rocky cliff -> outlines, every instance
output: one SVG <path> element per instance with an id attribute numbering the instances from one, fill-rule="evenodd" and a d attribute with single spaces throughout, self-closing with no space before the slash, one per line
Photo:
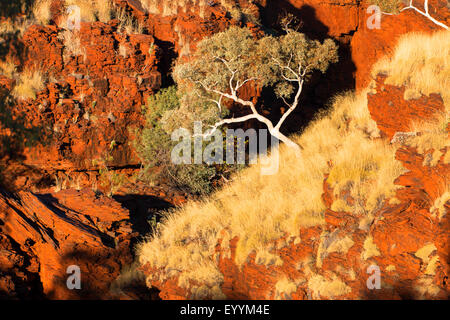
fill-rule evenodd
<path id="1" fill-rule="evenodd" d="M 53 9 L 53 24 L 44 26 L 30 26 L 11 53 L 22 71 L 39 65 L 48 78 L 45 89 L 38 92 L 35 100 L 19 101 L 15 112 L 25 116 L 27 125 L 38 125 L 42 135 L 46 137 L 47 144 L 35 144 L 19 153 L 27 170 L 17 170 L 9 174 L 11 184 L 18 188 L 36 187 L 41 182 L 58 180 L 88 188 L 98 184 L 100 166 L 108 158 L 108 166 L 128 176 L 138 168 L 139 162 L 131 144 L 134 129 L 142 125 L 141 105 L 145 104 L 146 98 L 161 87 L 171 83 L 169 72 L 174 59 L 179 56 L 189 56 L 198 41 L 233 24 L 245 24 L 256 31 L 263 27 L 276 27 L 282 14 L 289 12 L 297 16 L 302 24 L 301 31 L 313 38 L 322 39 L 332 36 L 340 45 L 340 62 L 332 67 L 323 77 L 315 77 L 305 91 L 303 106 L 289 121 L 288 127 L 297 128 L 299 123 L 305 124 L 312 118 L 317 107 L 323 105 L 338 92 L 367 86 L 371 67 L 379 58 L 391 50 L 400 36 L 411 31 L 424 31 L 431 32 L 438 27 L 411 9 L 394 16 L 382 15 L 380 29 L 368 28 L 368 1 L 347 0 L 343 1 L 238 1 L 231 7 L 218 1 L 207 4 L 200 2 L 174 3 L 169 7 L 148 5 L 153 1 L 115 0 L 116 4 L 123 8 L 142 25 L 147 34 L 128 34 L 121 31 L 118 19 L 107 22 L 82 23 L 78 37 L 57 26 L 59 10 Z M 450 21 L 450 9 L 440 1 L 431 1 L 431 11 L 435 18 L 443 22 Z M 266 98 L 262 103 L 276 118 L 279 108 Z M 3 76 L 0 82 L 10 90 L 15 84 Z M 27 178 L 16 171 L 26 171 Z M 58 8 L 58 1 L 53 1 L 54 8 Z M 245 19 L 245 14 L 255 20 Z M 240 15 L 232 14 L 236 9 Z"/>
<path id="2" fill-rule="evenodd" d="M 237 299 L 447 299 L 449 290 L 448 240 L 450 235 L 448 211 L 450 206 L 447 190 L 450 179 L 449 148 L 448 144 L 450 131 L 448 125 L 445 136 L 447 146 L 439 150 L 425 148 L 420 151 L 409 142 L 409 138 L 427 134 L 423 132 L 404 132 L 407 121 L 422 120 L 446 109 L 440 95 L 422 96 L 410 101 L 404 101 L 405 88 L 384 84 L 384 77 L 379 76 L 376 85 L 368 95 L 368 108 L 380 131 L 380 136 L 388 138 L 397 149 L 395 157 L 406 170 L 395 181 L 398 190 L 388 198 L 378 202 L 376 210 L 367 212 L 347 211 L 359 200 L 351 191 L 351 183 L 338 190 L 334 190 L 328 176 L 324 176 L 322 198 L 326 208 L 324 212 L 324 223 L 310 227 L 301 227 L 297 237 L 282 237 L 268 244 L 273 262 L 262 263 L 258 252 L 251 252 L 244 263 L 238 263 L 239 237 L 231 237 L 226 229 L 220 232 L 214 251 L 207 260 L 213 262 L 219 273 L 213 276 L 209 272 L 194 278 L 186 270 L 172 275 L 165 269 L 155 268 L 153 262 L 147 263 L 145 245 L 141 254 L 142 269 L 147 276 L 148 285 L 159 288 L 162 299 L 212 299 L 216 298 Z M 381 281 L 379 291 L 368 287 L 368 279 L 375 271 L 374 266 L 378 269 Z M 191 240 L 189 235 L 185 240 L 187 247 Z M 188 285 L 185 278 L 194 279 Z M 219 287 L 209 287 L 216 283 L 220 283 Z"/>
<path id="3" fill-rule="evenodd" d="M 123 32 L 117 19 L 105 22 L 81 22 L 81 31 L 74 36 L 60 27 L 61 1 L 52 2 L 52 17 L 48 23 L 29 26 L 7 51 L 21 72 L 38 67 L 48 79 L 33 99 L 20 99 L 13 105 L 13 119 L 23 119 L 22 126 L 38 128 L 43 138 L 15 151 L 14 157 L 5 157 L 2 162 L 2 175 L 7 187 L 15 193 L 3 191 L 0 196 L 0 295 L 18 298 L 135 298 L 152 296 L 149 291 L 111 294 L 110 285 L 134 259 L 133 247 L 138 237 L 147 231 L 147 209 L 162 208 L 185 202 L 185 195 L 170 191 L 137 185 L 114 192 L 117 197 L 109 198 L 89 190 L 109 191 L 101 185 L 101 171 L 105 169 L 130 177 L 139 170 L 140 162 L 133 148 L 134 129 L 141 127 L 144 120 L 140 109 L 149 96 L 171 83 L 170 72 L 173 63 L 179 55 L 188 59 L 198 40 L 234 25 L 246 25 L 256 33 L 276 27 L 284 12 L 293 13 L 302 22 L 300 30 L 316 40 L 331 37 L 340 44 L 340 62 L 321 77 L 315 77 L 305 91 L 304 107 L 290 120 L 291 126 L 305 124 L 314 117 L 317 106 L 323 106 L 338 92 L 351 89 L 361 90 L 371 83 L 376 93 L 368 94 L 368 108 L 383 137 L 398 140 L 399 146 L 396 157 L 408 171 L 396 180 L 396 185 L 405 187 L 396 192 L 395 201 L 386 201 L 373 218 L 377 222 L 360 229 L 361 221 L 350 212 L 331 210 L 336 200 L 353 201 L 345 192 L 337 196 L 324 176 L 323 200 L 327 207 L 324 226 L 301 229 L 299 244 L 290 243 L 277 251 L 284 265 L 268 267 L 256 264 L 254 253 L 243 267 L 235 265 L 236 239 L 217 243 L 217 267 L 223 275 L 221 291 L 225 297 L 257 299 L 274 298 L 399 298 L 420 297 L 445 298 L 448 293 L 448 240 L 449 234 L 448 201 L 441 197 L 443 185 L 449 181 L 449 163 L 444 158 L 448 148 L 440 151 L 440 158 L 436 160 L 436 150 L 417 151 L 400 133 L 407 131 L 406 121 L 430 118 L 437 111 L 446 109 L 438 93 L 405 101 L 405 87 L 385 84 L 383 74 L 373 80 L 370 74 L 373 64 L 393 49 L 401 35 L 413 31 L 435 32 L 439 28 L 414 10 L 407 10 L 397 15 L 382 15 L 380 29 L 368 28 L 370 1 L 342 0 L 173 1 L 169 6 L 163 1 L 113 0 L 141 25 L 143 32 Z M 190 298 L 192 293 L 179 286 L 177 277 L 150 284 L 161 290 L 161 298 Z M 68 290 L 65 284 L 67 266 L 77 264 L 85 275 L 83 296 Z M 366 291 L 367 266 L 377 264 L 383 272 L 383 291 Z M 430 13 L 439 21 L 450 24 L 450 9 L 448 1 L 430 0 Z M 18 84 L 9 77 L 0 75 L 0 85 L 5 96 Z M 263 104 L 276 116 L 280 111 L 263 96 Z M 309 257 L 321 256 L 319 265 Z M 156 271 L 146 265 L 146 274 Z M 421 7 L 421 0 L 415 0 L 416 7 Z"/>

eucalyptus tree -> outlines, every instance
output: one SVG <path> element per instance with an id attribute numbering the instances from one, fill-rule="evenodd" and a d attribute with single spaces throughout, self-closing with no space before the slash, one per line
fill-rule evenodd
<path id="1" fill-rule="evenodd" d="M 246 28 L 232 27 L 227 30 L 216 34 L 200 42 L 195 53 L 185 62 L 179 62 L 174 69 L 174 77 L 182 97 L 181 110 L 175 111 L 165 119 L 168 124 L 176 118 L 178 123 L 183 120 L 198 120 L 207 121 L 210 127 L 203 136 L 210 136 L 223 125 L 248 121 L 254 119 L 266 125 L 271 135 L 293 148 L 301 149 L 296 143 L 280 131 L 282 126 L 295 109 L 299 107 L 301 94 L 305 83 L 314 71 L 318 70 L 324 73 L 330 64 L 338 61 L 338 48 L 333 40 L 327 39 L 322 43 L 316 40 L 310 40 L 303 34 L 292 29 L 286 28 L 285 33 L 279 36 L 265 36 L 258 39 Z M 258 111 L 254 96 L 251 100 L 243 97 L 241 89 L 248 84 L 259 88 L 272 87 L 277 96 L 287 106 L 286 110 L 279 120 L 275 123 Z M 228 117 L 225 106 L 227 100 L 243 106 L 248 111 L 246 115 L 238 117 Z"/>

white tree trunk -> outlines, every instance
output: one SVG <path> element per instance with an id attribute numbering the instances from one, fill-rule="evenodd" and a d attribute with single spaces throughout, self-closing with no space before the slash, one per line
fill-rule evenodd
<path id="1" fill-rule="evenodd" d="M 419 9 L 414 6 L 413 5 L 413 0 L 410 0 L 410 2 L 409 6 L 402 9 L 401 12 L 410 9 L 415 10 L 415 11 L 424 16 L 430 20 L 437 25 L 447 30 L 449 30 L 449 27 L 443 23 L 438 21 L 432 17 L 429 13 L 429 11 L 428 0 L 424 0 L 424 11 L 419 10 Z"/>

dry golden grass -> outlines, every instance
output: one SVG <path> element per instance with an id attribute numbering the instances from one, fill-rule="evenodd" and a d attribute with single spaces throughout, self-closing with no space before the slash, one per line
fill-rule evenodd
<path id="1" fill-rule="evenodd" d="M 431 258 L 426 267 L 425 272 L 426 275 L 430 275 L 432 276 L 436 274 L 436 270 L 438 266 L 439 261 L 439 257 L 440 256 L 436 255 Z"/>
<path id="2" fill-rule="evenodd" d="M 100 21 L 105 23 L 111 20 L 114 14 L 115 8 L 111 0 L 65 0 L 64 3 L 65 7 L 68 7 L 74 5 L 80 8 L 81 21 L 86 22 L 91 22 Z M 50 9 L 52 1 L 50 0 L 39 0 L 34 3 L 32 13 L 33 11 L 34 22 L 39 24 L 46 25 L 50 22 L 51 18 L 51 11 Z"/>
<path id="3" fill-rule="evenodd" d="M 142 23 L 137 20 L 131 15 L 127 13 L 124 9 L 116 9 L 115 12 L 115 16 L 120 22 L 118 28 L 118 32 L 122 32 L 128 34 L 142 34 L 144 30 L 144 27 Z"/>
<path id="4" fill-rule="evenodd" d="M 291 295 L 296 292 L 298 287 L 298 283 L 292 281 L 286 277 L 284 277 L 278 281 L 275 286 L 275 291 L 276 289 L 275 295 L 275 299 L 278 300 L 282 300 L 291 299 Z"/>
<path id="5" fill-rule="evenodd" d="M 450 150 L 447 150 L 446 155 L 445 153 L 444 158 L 443 160 L 444 164 L 449 164 L 450 162 Z"/>
<path id="6" fill-rule="evenodd" d="M 327 252 L 330 253 L 337 252 L 342 254 L 346 254 L 350 248 L 354 245 L 354 241 L 348 236 L 345 237 L 334 242 L 327 248 Z"/>
<path id="7" fill-rule="evenodd" d="M 81 43 L 80 33 L 76 31 L 72 31 L 66 30 L 59 33 L 59 38 L 64 44 L 64 57 L 66 58 L 69 56 L 82 56 L 86 59 L 86 50 Z"/>
<path id="8" fill-rule="evenodd" d="M 412 123 L 410 127 L 411 132 L 419 133 L 418 135 L 414 135 L 406 139 L 405 144 L 411 147 L 416 148 L 418 153 L 423 154 L 431 150 L 435 151 L 431 155 L 431 157 L 425 157 L 424 161 L 424 165 L 435 166 L 444 154 L 444 163 L 448 163 L 447 156 L 450 152 L 450 139 L 448 138 L 447 127 L 450 121 L 450 112 L 441 112 L 436 114 L 434 118 L 425 122 Z"/>
<path id="9" fill-rule="evenodd" d="M 423 276 L 416 281 L 416 283 L 413 288 L 417 293 L 417 299 L 424 299 L 428 297 L 429 296 L 433 297 L 438 295 L 440 293 L 441 289 L 434 282 L 434 281 L 433 277 L 427 276 Z"/>
<path id="10" fill-rule="evenodd" d="M 78 190 L 78 191 L 82 189 L 81 176 L 82 175 L 80 175 L 73 177 L 69 175 L 61 175 L 63 176 L 54 175 L 54 185 L 53 190 L 54 192 L 58 192 L 62 190 L 73 189 Z"/>
<path id="11" fill-rule="evenodd" d="M 396 271 L 396 269 L 395 265 L 390 265 L 386 267 L 386 271 L 388 272 L 392 272 Z"/>
<path id="12" fill-rule="evenodd" d="M 80 8 L 81 20 L 84 22 L 91 22 L 100 21 L 105 23 L 111 20 L 113 13 L 114 7 L 111 0 L 65 0 L 65 6 L 75 5 Z"/>
<path id="13" fill-rule="evenodd" d="M 205 10 L 208 5 L 209 0 L 141 0 L 143 7 L 151 14 L 160 14 L 164 16 L 168 16 L 175 15 L 180 12 L 195 11 L 200 17 L 205 18 Z M 238 20 L 244 16 L 248 18 L 246 19 L 252 20 L 252 15 L 245 10 L 240 7 L 235 0 L 219 0 L 220 4 L 229 12 L 234 19 Z"/>
<path id="14" fill-rule="evenodd" d="M 122 44 L 119 45 L 119 49 L 118 51 L 119 55 L 125 58 L 128 57 L 128 50 L 126 46 Z"/>
<path id="15" fill-rule="evenodd" d="M 94 3 L 96 11 L 96 15 L 99 21 L 103 22 L 107 22 L 111 19 L 114 9 L 114 7 L 111 1 L 112 0 L 95 0 Z"/>
<path id="16" fill-rule="evenodd" d="M 3 33 L 14 33 L 18 32 L 20 36 L 23 35 L 24 31 L 33 23 L 43 25 L 49 24 L 52 18 L 51 8 L 52 0 L 37 0 L 32 7 L 32 19 L 27 19 L 23 18 L 14 20 L 10 19 L 3 20 L 0 26 L 0 35 Z M 111 20 L 115 14 L 115 11 L 118 10 L 113 4 L 111 0 L 65 0 L 63 4 L 67 7 L 73 5 L 80 7 L 81 21 L 86 22 L 94 22 L 96 21 L 107 22 Z M 66 27 L 65 23 L 66 19 L 62 19 L 60 22 L 60 27 Z"/>
<path id="17" fill-rule="evenodd" d="M 117 277 L 111 285 L 110 291 L 115 295 L 119 295 L 123 294 L 123 289 L 141 283 L 145 283 L 145 277 L 143 273 L 139 270 L 137 265 L 135 264 L 125 266 L 121 271 L 120 275 Z"/>
<path id="18" fill-rule="evenodd" d="M 381 206 L 384 200 L 395 195 L 395 191 L 400 187 L 394 185 L 393 177 L 399 177 L 405 170 L 401 163 L 395 160 L 395 148 L 380 140 L 372 140 L 361 145 L 361 138 L 350 136 L 343 142 L 343 148 L 337 151 L 333 159 L 333 167 L 330 172 L 329 183 L 334 189 L 335 196 L 339 196 L 339 194 L 347 188 L 355 201 L 353 206 L 347 204 L 345 209 L 349 209 L 356 214 L 369 214 Z"/>
<path id="19" fill-rule="evenodd" d="M 199 8 L 200 12 L 202 12 L 207 4 L 207 0 L 171 0 L 167 1 L 155 0 L 142 0 L 141 2 L 143 6 L 149 13 L 154 14 L 160 14 L 164 16 L 176 15 L 180 11 L 187 12 L 188 8 L 197 7 Z"/>
<path id="20" fill-rule="evenodd" d="M 142 34 L 144 30 L 143 24 L 135 19 L 135 18 L 124 9 L 117 6 L 110 0 L 101 0 L 97 1 L 89 0 L 65 0 L 65 6 L 76 5 L 80 7 L 81 21 L 86 22 L 91 22 L 100 21 L 106 23 L 114 18 L 119 20 L 118 31 L 130 34 Z M 60 22 L 60 27 L 64 27 L 66 24 L 64 19 Z"/>
<path id="21" fill-rule="evenodd" d="M 396 188 L 393 184 L 394 179 L 404 171 L 394 157 L 394 149 L 388 148 L 387 143 L 377 139 L 378 133 L 375 124 L 369 115 L 365 93 L 358 96 L 350 93 L 336 99 L 332 114 L 316 121 L 299 137 L 295 138 L 304 148 L 301 157 L 297 157 L 295 153 L 284 145 L 280 146 L 280 169 L 277 174 L 270 176 L 260 175 L 261 164 L 253 166 L 235 176 L 233 182 L 209 198 L 201 201 L 191 202 L 185 206 L 168 214 L 154 237 L 139 247 L 140 261 L 165 270 L 163 277 L 180 273 L 191 280 L 196 280 L 200 273 L 197 269 L 202 268 L 202 276 L 220 282 L 221 275 L 212 259 L 221 230 L 227 229 L 230 233 L 228 240 L 238 236 L 236 263 L 242 267 L 251 252 L 256 252 L 257 263 L 281 265 L 282 261 L 273 250 L 271 242 L 287 235 L 287 243 L 298 239 L 300 228 L 324 225 L 323 215 L 325 208 L 322 199 L 324 175 L 330 173 L 329 160 L 336 157 L 337 161 L 332 169 L 333 184 L 340 185 L 339 179 L 354 179 L 354 192 L 368 203 L 360 205 L 366 206 L 365 212 L 369 212 L 374 206 L 372 202 L 380 201 L 393 193 Z M 344 251 L 351 241 L 346 240 L 341 249 L 337 243 L 335 250 Z M 348 175 L 343 171 L 346 167 L 351 171 Z M 181 283 L 188 286 L 188 280 Z M 352 162 L 356 163 L 356 167 L 352 166 Z"/>
<path id="22" fill-rule="evenodd" d="M 12 78 L 13 78 L 16 72 L 17 66 L 14 62 L 10 57 L 8 57 L 3 61 L 0 60 L 0 75 L 4 76 L 11 79 Z"/>
<path id="23" fill-rule="evenodd" d="M 428 264 L 430 260 L 430 256 L 433 252 L 437 250 L 436 246 L 432 243 L 430 243 L 428 244 L 416 251 L 414 255 L 422 260 L 424 264 Z"/>
<path id="24" fill-rule="evenodd" d="M 273 248 L 263 248 L 260 250 L 258 250 L 255 259 L 255 263 L 260 265 L 271 266 L 282 266 L 283 264 L 283 260 L 277 255 L 271 252 Z"/>
<path id="25" fill-rule="evenodd" d="M 19 99 L 35 99 L 38 92 L 44 89 L 45 85 L 45 80 L 43 75 L 41 71 L 37 70 L 32 71 L 28 70 L 21 73 L 18 77 L 17 82 L 12 92 L 13 96 Z"/>
<path id="26" fill-rule="evenodd" d="M 410 33 L 402 37 L 397 45 L 391 58 L 385 58 L 381 60 L 374 66 L 373 75 L 380 73 L 386 74 L 388 77 L 386 83 L 391 85 L 404 86 L 410 91 L 416 92 L 424 95 L 428 95 L 432 93 L 439 93 L 443 98 L 448 113 L 450 108 L 450 31 L 438 31 L 431 35 L 420 33 Z"/>
<path id="27" fill-rule="evenodd" d="M 39 24 L 43 25 L 47 25 L 50 21 L 52 17 L 51 16 L 51 8 L 52 0 L 38 0 L 33 4 L 32 11 L 35 21 Z"/>
<path id="28" fill-rule="evenodd" d="M 431 35 L 418 33 L 410 33 L 401 38 L 392 57 L 382 59 L 374 66 L 372 74 L 374 76 L 380 73 L 387 75 L 386 84 L 406 87 L 405 98 L 415 98 L 433 93 L 441 94 L 445 105 L 445 112 L 437 114 L 434 120 L 423 123 L 410 123 L 411 132 L 419 132 L 419 135 L 408 138 L 406 143 L 410 146 L 416 148 L 421 155 L 430 150 L 434 150 L 432 156 L 425 159 L 424 165 L 435 166 L 443 154 L 445 163 L 450 161 L 447 151 L 445 155 L 443 149 L 450 147 L 450 140 L 446 131 L 450 117 L 450 31 L 439 31 Z"/>

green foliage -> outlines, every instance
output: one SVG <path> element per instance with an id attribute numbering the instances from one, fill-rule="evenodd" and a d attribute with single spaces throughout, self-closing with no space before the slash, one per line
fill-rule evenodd
<path id="1" fill-rule="evenodd" d="M 199 43 L 195 55 L 191 61 L 183 64 L 178 64 L 174 71 L 175 80 L 177 81 L 181 89 L 190 89 L 194 84 L 194 89 L 200 93 L 204 91 L 204 87 L 213 87 L 218 90 L 224 91 L 228 89 L 230 75 L 228 70 L 226 70 L 222 59 L 226 60 L 230 69 L 238 70 L 235 79 L 245 79 L 257 76 L 260 76 L 260 65 L 254 60 L 257 49 L 257 43 L 248 28 L 232 27 L 226 31 L 218 33 L 211 37 L 205 39 Z M 182 80 L 190 80 L 186 84 Z M 203 86 L 200 85 L 200 80 Z"/>
<path id="2" fill-rule="evenodd" d="M 401 0 L 371 0 L 371 3 L 378 6 L 381 10 L 382 12 L 395 14 L 399 13 L 400 9 L 400 6 L 402 2 Z"/>
<path id="3" fill-rule="evenodd" d="M 212 191 L 213 187 L 211 183 L 216 176 L 216 168 L 212 166 L 203 165 L 197 165 L 193 164 L 191 165 L 179 165 L 168 168 L 169 174 L 172 178 L 172 180 L 176 186 L 186 190 L 192 193 L 199 194 L 207 194 Z"/>
<path id="4" fill-rule="evenodd" d="M 161 90 L 159 93 L 149 98 L 146 106 L 143 106 L 143 111 L 146 118 L 146 124 L 143 130 L 138 133 L 138 139 L 135 145 L 140 156 L 143 159 L 146 171 L 154 167 L 161 166 L 165 166 L 170 160 L 170 151 L 172 144 L 170 137 L 163 128 L 161 123 L 161 119 L 166 112 L 176 108 L 179 104 L 175 86 L 170 88 Z"/>
<path id="5" fill-rule="evenodd" d="M 172 141 L 170 136 L 171 130 L 166 130 L 164 118 L 169 114 L 180 107 L 180 105 L 176 87 L 169 87 L 149 98 L 147 105 L 143 107 L 143 111 L 146 117 L 146 125 L 142 130 L 137 132 L 135 146 L 138 153 L 143 162 L 143 168 L 140 174 L 142 179 L 146 181 L 151 182 L 158 180 L 164 180 L 173 186 L 194 194 L 206 194 L 212 191 L 212 182 L 218 179 L 219 174 L 224 174 L 229 172 L 229 168 L 225 169 L 220 166 L 209 166 L 205 164 L 196 165 L 190 164 L 174 165 L 171 160 L 171 154 L 172 148 L 178 143 Z M 179 111 L 176 115 L 184 117 Z"/>
<path id="6" fill-rule="evenodd" d="M 158 219 L 156 215 L 157 214 L 153 214 L 147 221 L 152 231 L 157 230 L 158 224 Z"/>

